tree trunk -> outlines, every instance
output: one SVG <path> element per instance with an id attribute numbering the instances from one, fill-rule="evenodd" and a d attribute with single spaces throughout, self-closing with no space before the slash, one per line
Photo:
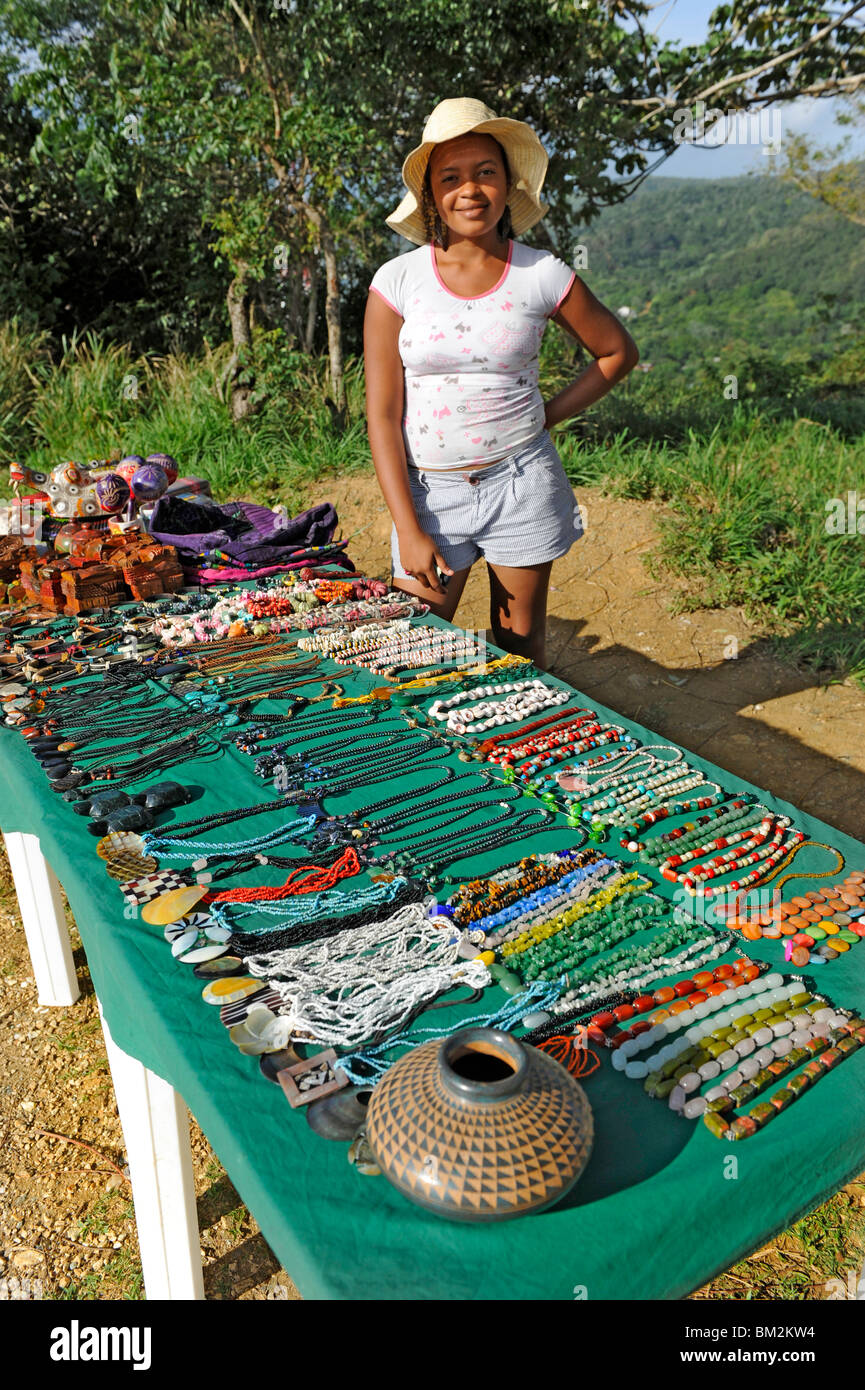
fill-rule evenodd
<path id="1" fill-rule="evenodd" d="M 330 380 L 332 395 L 324 397 L 335 431 L 340 433 L 345 429 L 347 414 L 344 372 L 344 359 L 340 315 L 340 293 L 337 255 L 333 235 L 325 218 L 319 209 L 308 203 L 303 203 L 303 210 L 316 229 L 318 244 L 324 261 L 326 280 L 325 314 L 327 327 L 330 368 Z"/>
<path id="2" fill-rule="evenodd" d="M 310 268 L 310 283 L 304 340 L 304 349 L 308 356 L 313 352 L 315 328 L 317 317 L 317 300 L 319 277 L 319 268 L 318 259 L 313 259 Z"/>
<path id="3" fill-rule="evenodd" d="M 240 263 L 227 291 L 227 305 L 231 327 L 233 350 L 223 379 L 229 388 L 232 417 L 237 422 L 252 411 L 251 398 L 254 382 L 250 375 L 252 353 L 251 310 L 248 270 L 246 265 Z"/>
<path id="4" fill-rule="evenodd" d="M 344 373 L 344 362 L 340 312 L 340 294 L 338 274 L 338 263 L 333 238 L 329 229 L 322 229 L 322 251 L 325 263 L 326 285 L 325 318 L 327 323 L 331 386 L 334 399 L 325 397 L 336 430 L 341 433 L 345 427 L 347 412 Z"/>

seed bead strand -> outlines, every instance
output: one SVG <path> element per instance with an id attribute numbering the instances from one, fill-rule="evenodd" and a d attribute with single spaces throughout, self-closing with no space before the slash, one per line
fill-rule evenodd
<path id="1" fill-rule="evenodd" d="M 286 951 L 249 956 L 244 961 L 252 975 L 264 978 L 283 1001 L 280 1012 L 292 1034 L 311 1035 L 319 1042 L 332 1046 L 355 1047 L 405 1025 L 423 1004 L 462 982 L 475 990 L 489 984 L 490 976 L 482 962 L 459 960 L 454 939 L 438 925 L 441 919 L 429 919 L 425 902 L 405 907 L 383 922 L 339 933 L 324 942 L 316 942 Z"/>

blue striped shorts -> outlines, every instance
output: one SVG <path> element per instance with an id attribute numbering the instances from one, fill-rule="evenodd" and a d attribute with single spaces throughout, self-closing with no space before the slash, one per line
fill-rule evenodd
<path id="1" fill-rule="evenodd" d="M 472 472 L 423 470 L 409 464 L 408 475 L 417 521 L 452 570 L 457 572 L 471 567 L 481 557 L 494 564 L 510 567 L 528 567 L 561 558 L 584 533 L 580 511 L 559 455 L 546 429 L 534 441 L 496 463 Z M 394 577 L 406 578 L 399 556 L 396 526 L 392 530 L 391 546 Z"/>

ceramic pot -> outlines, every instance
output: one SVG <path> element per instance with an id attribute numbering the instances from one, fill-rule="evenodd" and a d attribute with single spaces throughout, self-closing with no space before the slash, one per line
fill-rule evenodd
<path id="1" fill-rule="evenodd" d="M 584 1169 L 592 1151 L 593 1129 L 591 1110 L 581 1085 L 552 1057 L 496 1029 L 473 1028 L 421 1045 L 392 1066 L 375 1088 L 368 1107 L 367 1138 L 384 1176 L 410 1200 L 446 1218 L 467 1221 L 501 1221 L 553 1206 L 569 1191 Z"/>

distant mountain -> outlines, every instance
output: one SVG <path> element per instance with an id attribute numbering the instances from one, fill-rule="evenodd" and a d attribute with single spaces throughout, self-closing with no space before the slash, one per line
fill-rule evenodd
<path id="1" fill-rule="evenodd" d="M 862 333 L 865 302 L 865 231 L 790 185 L 766 176 L 745 176 L 721 180 L 649 178 L 626 203 L 606 209 L 591 226 L 576 231 L 566 254 L 573 260 L 577 244 L 586 246 L 587 267 L 579 272 L 594 293 L 613 311 L 630 310 L 622 316 L 640 349 L 643 362 L 674 364 L 683 369 L 703 363 L 726 348 L 746 348 L 791 361 L 828 358 Z"/>

